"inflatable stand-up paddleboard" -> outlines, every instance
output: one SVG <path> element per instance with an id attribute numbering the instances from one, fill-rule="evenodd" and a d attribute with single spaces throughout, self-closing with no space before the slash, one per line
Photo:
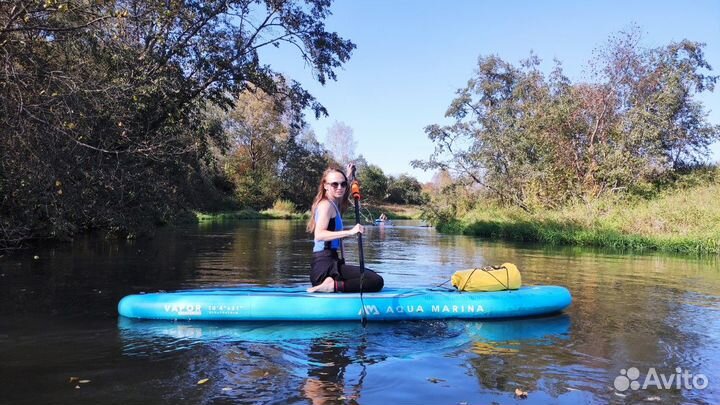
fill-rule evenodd
<path id="1" fill-rule="evenodd" d="M 489 319 L 527 317 L 557 313 L 569 306 L 572 300 L 570 293 L 566 288 L 559 286 L 524 286 L 516 290 L 485 292 L 463 292 L 442 288 L 388 288 L 376 293 L 363 293 L 362 301 L 359 293 L 307 293 L 304 288 L 260 287 L 186 290 L 166 293 L 151 293 L 126 296 L 118 304 L 119 314 L 127 318 L 177 320 L 240 321 L 345 321 L 361 319 L 364 311 L 369 321 L 431 320 L 436 319 Z"/>

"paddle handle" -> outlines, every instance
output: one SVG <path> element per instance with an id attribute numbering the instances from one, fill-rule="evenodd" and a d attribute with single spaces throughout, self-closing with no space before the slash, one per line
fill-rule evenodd
<path id="1" fill-rule="evenodd" d="M 351 193 L 354 200 L 354 205 L 356 224 L 360 224 L 360 213 L 359 202 L 361 198 L 359 182 L 355 179 L 353 179 L 351 186 Z M 364 271 L 364 256 L 362 240 L 362 233 L 358 233 L 359 253 L 359 257 L 361 273 L 365 272 Z"/>

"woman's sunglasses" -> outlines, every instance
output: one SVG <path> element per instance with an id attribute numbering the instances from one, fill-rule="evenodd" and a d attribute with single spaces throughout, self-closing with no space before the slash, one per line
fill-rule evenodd
<path id="1" fill-rule="evenodd" d="M 332 188 L 337 189 L 338 187 L 347 188 L 347 183 L 346 181 L 340 182 L 342 183 L 334 182 L 328 183 Z"/>

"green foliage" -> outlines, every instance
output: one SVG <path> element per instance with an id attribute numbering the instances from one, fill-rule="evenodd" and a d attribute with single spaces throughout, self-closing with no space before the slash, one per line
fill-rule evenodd
<path id="1" fill-rule="evenodd" d="M 272 209 L 273 211 L 289 213 L 294 213 L 296 212 L 296 208 L 295 204 L 291 201 L 283 199 L 277 199 L 273 204 Z"/>
<path id="2" fill-rule="evenodd" d="M 316 140 L 313 132 L 304 128 L 302 122 L 291 124 L 293 118 L 277 107 L 277 99 L 258 89 L 245 92 L 238 97 L 236 108 L 226 114 L 218 113 L 216 118 L 221 122 L 230 153 L 226 155 L 219 152 L 218 159 L 223 162 L 224 174 L 232 185 L 238 205 L 258 210 L 269 207 L 279 196 L 293 203 L 303 209 L 309 208 L 319 179 L 331 160 L 328 153 Z"/>
<path id="3" fill-rule="evenodd" d="M 363 198 L 364 198 L 377 202 L 382 201 L 386 197 L 388 185 L 388 179 L 385 175 L 380 167 L 370 164 L 365 167 L 362 171 L 358 171 L 358 180 L 360 181 Z"/>
<path id="4" fill-rule="evenodd" d="M 245 220 L 272 219 L 296 219 L 301 220 L 306 219 L 310 216 L 306 213 L 301 213 L 281 211 L 276 211 L 273 209 L 258 211 L 251 209 L 245 209 L 237 211 L 207 213 L 195 212 L 196 219 L 201 223 L 226 222 L 230 221 Z"/>
<path id="5" fill-rule="evenodd" d="M 478 199 L 473 190 L 461 181 L 454 182 L 450 177 L 435 186 L 429 193 L 422 208 L 422 218 L 439 227 L 447 226 L 454 223 L 456 219 L 464 216 L 476 206 Z"/>
<path id="6" fill-rule="evenodd" d="M 258 169 L 254 170 L 245 171 L 240 175 L 233 176 L 233 181 L 235 184 L 235 196 L 240 206 L 257 210 L 271 206 L 278 189 L 280 180 L 271 172 L 265 172 Z"/>
<path id="7" fill-rule="evenodd" d="M 689 253 L 720 253 L 720 206 L 716 203 L 720 197 L 720 169 L 705 170 L 700 174 L 685 174 L 683 179 L 678 179 L 677 186 L 657 193 L 650 199 L 639 199 L 629 195 L 608 195 L 589 203 L 578 201 L 556 210 L 544 210 L 530 214 L 517 207 L 502 207 L 492 203 L 483 203 L 459 216 L 434 217 L 436 225 L 441 231 L 518 241 L 531 241 L 549 244 L 607 247 L 618 249 L 655 250 Z M 706 180 L 698 184 L 690 185 L 698 175 Z"/>
<path id="8" fill-rule="evenodd" d="M 235 194 L 240 206 L 256 209 L 261 209 L 270 206 L 277 196 L 280 180 L 277 176 L 280 162 L 285 152 L 285 145 L 289 137 L 289 128 L 281 120 L 282 112 L 277 106 L 274 98 L 259 89 L 250 89 L 239 95 L 234 109 L 224 116 L 220 117 L 230 151 L 229 155 L 222 158 L 227 176 L 234 186 Z"/>
<path id="9" fill-rule="evenodd" d="M 218 158 L 229 146 L 218 122 L 207 119 L 208 106 L 232 107 L 235 96 L 250 88 L 277 96 L 279 110 L 291 110 L 290 121 L 296 126 L 304 108 L 312 108 L 317 115 L 326 113 L 323 107 L 295 81 L 286 80 L 260 61 L 258 49 L 271 44 L 289 44 L 310 65 L 320 83 L 335 79 L 335 70 L 348 60 L 354 44 L 325 29 L 323 21 L 329 12 L 329 0 L 263 1 L 226 0 L 153 2 L 135 0 L 47 2 L 13 0 L 0 7 L 0 47 L 3 55 L 0 72 L 0 125 L 7 136 L 0 137 L 0 190 L 0 247 L 32 237 L 68 238 L 83 229 L 100 228 L 114 232 L 134 232 L 148 224 L 169 222 L 185 208 L 223 205 L 222 193 L 214 187 L 223 171 Z M 264 193 L 277 186 L 261 175 L 253 192 Z M 251 205 L 271 204 L 271 200 L 251 201 Z M 235 164 L 239 170 L 245 162 Z"/>
<path id="10" fill-rule="evenodd" d="M 242 209 L 244 210 L 229 212 L 223 212 L 207 213 L 197 212 L 195 213 L 197 218 L 199 222 L 222 222 L 227 221 L 238 220 L 261 219 L 262 215 L 258 211 L 250 209 Z"/>
<path id="11" fill-rule="evenodd" d="M 285 145 L 285 155 L 281 164 L 280 175 L 281 182 L 280 189 L 280 196 L 284 199 L 291 201 L 300 209 L 309 209 L 317 189 L 318 183 L 324 171 L 330 164 L 331 159 L 327 151 L 320 145 L 311 131 L 305 131 L 297 137 L 293 136 Z"/>
<path id="12" fill-rule="evenodd" d="M 424 201 L 422 194 L 422 186 L 416 178 L 403 174 L 397 178 L 391 177 L 388 178 L 387 196 L 385 201 L 398 204 L 422 204 Z"/>
<path id="13" fill-rule="evenodd" d="M 588 200 L 619 191 L 646 193 L 652 184 L 678 170 L 695 165 L 709 153 L 708 146 L 720 137 L 720 127 L 709 124 L 702 104 L 694 99 L 695 94 L 713 90 L 717 77 L 707 74 L 710 69 L 702 53 L 703 44 L 686 40 L 663 47 L 648 49 L 640 48 L 637 30 L 612 39 L 591 64 L 595 78 L 594 82 L 573 84 L 563 73 L 559 63 L 549 76 L 539 71 L 540 61 L 534 54 L 517 67 L 495 56 L 479 57 L 477 72 L 452 102 L 446 114 L 457 121 L 449 126 L 429 125 L 425 131 L 437 148 L 429 160 L 412 162 L 418 168 L 451 170 L 458 179 L 480 186 L 485 197 L 521 207 L 528 212 L 548 208 L 557 208 L 579 197 Z"/>

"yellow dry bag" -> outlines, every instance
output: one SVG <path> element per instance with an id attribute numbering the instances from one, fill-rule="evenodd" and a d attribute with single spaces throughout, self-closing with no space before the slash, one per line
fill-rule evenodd
<path id="1" fill-rule="evenodd" d="M 519 271 L 515 265 L 511 263 L 505 263 L 499 266 L 488 266 L 481 268 L 470 269 L 458 271 L 454 273 L 451 280 L 453 285 L 460 291 L 466 291 L 471 292 L 513 290 L 520 288 L 521 284 L 521 276 Z"/>

